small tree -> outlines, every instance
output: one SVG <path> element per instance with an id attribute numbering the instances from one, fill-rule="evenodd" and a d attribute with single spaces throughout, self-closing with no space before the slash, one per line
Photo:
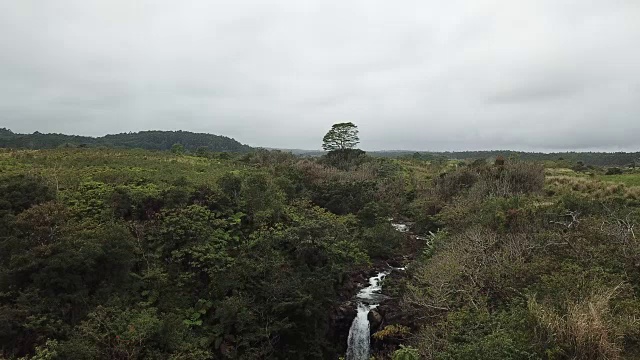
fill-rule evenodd
<path id="1" fill-rule="evenodd" d="M 334 124 L 324 137 L 322 146 L 325 151 L 331 151 L 352 149 L 359 143 L 358 130 L 356 125 L 351 122 L 341 123 Z"/>

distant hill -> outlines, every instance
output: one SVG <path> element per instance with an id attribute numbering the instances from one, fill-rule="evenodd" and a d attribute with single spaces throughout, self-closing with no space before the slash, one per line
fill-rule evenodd
<path id="1" fill-rule="evenodd" d="M 420 152 L 420 154 L 425 154 L 453 159 L 467 160 L 472 159 L 487 159 L 502 156 L 506 158 L 513 158 L 528 161 L 550 161 L 563 160 L 570 164 L 575 164 L 582 161 L 585 165 L 606 166 L 617 166 L 640 165 L 640 152 L 559 152 L 551 153 L 527 152 L 504 150 L 498 150 L 494 151 L 471 151 L 449 152 Z M 389 152 L 385 153 L 381 152 L 377 152 L 378 156 L 385 156 L 383 154 L 396 157 L 402 154 L 406 155 L 415 154 L 415 152 Z"/>
<path id="2" fill-rule="evenodd" d="M 480 159 L 490 159 L 499 156 L 529 161 L 552 161 L 563 160 L 570 164 L 575 164 L 580 161 L 586 165 L 605 166 L 627 166 L 631 165 L 640 166 L 640 152 L 557 152 L 553 153 L 527 152 L 504 150 L 482 151 L 427 152 L 423 151 L 399 150 L 383 150 L 381 151 L 369 151 L 368 154 L 375 157 L 397 158 L 408 157 L 418 157 L 422 159 L 434 159 L 438 158 L 447 159 L 467 160 Z M 300 156 L 320 156 L 325 153 L 320 150 L 284 149 L 279 149 L 283 151 L 288 151 Z"/>
<path id="3" fill-rule="evenodd" d="M 103 146 L 119 148 L 139 148 L 153 150 L 169 150 L 173 144 L 180 143 L 188 150 L 194 151 L 201 147 L 205 147 L 212 151 L 219 152 L 248 152 L 252 150 L 250 146 L 242 144 L 234 139 L 224 136 L 184 131 L 145 131 L 133 133 L 125 133 L 108 135 L 101 137 L 93 137 L 59 134 L 55 133 L 47 134 L 36 132 L 32 134 L 19 134 L 5 128 L 0 128 L 0 147 L 13 148 L 45 149 L 65 146 L 92 147 Z"/>
<path id="4" fill-rule="evenodd" d="M 95 137 L 59 134 L 55 133 L 45 134 L 38 132 L 30 134 L 19 134 L 5 128 L 0 128 L 0 147 L 11 148 L 45 149 L 65 146 L 88 147 L 105 146 L 119 148 L 139 148 L 153 150 L 168 150 L 176 143 L 182 144 L 186 150 L 194 151 L 202 147 L 214 152 L 237 152 L 242 153 L 251 151 L 253 148 L 228 137 L 204 133 L 196 133 L 185 131 L 145 131 L 133 133 L 124 133 Z M 562 159 L 571 164 L 581 162 L 586 165 L 607 166 L 626 166 L 634 164 L 640 167 L 640 152 L 571 152 L 549 153 L 511 151 L 507 150 L 483 151 L 432 152 L 404 150 L 369 151 L 370 156 L 381 157 L 413 157 L 418 156 L 423 159 L 438 158 L 467 160 L 472 159 L 487 159 L 494 158 L 500 155 L 506 158 L 514 158 L 531 161 L 553 161 Z M 321 150 L 287 149 L 278 149 L 283 151 L 287 151 L 299 156 L 308 157 L 322 156 L 325 152 Z"/>
<path id="5" fill-rule="evenodd" d="M 262 147 L 263 149 L 270 150 L 275 150 L 292 153 L 294 155 L 300 156 L 303 157 L 314 157 L 321 156 L 327 153 L 325 152 L 327 151 L 319 150 L 310 150 L 302 149 L 282 148 Z"/>

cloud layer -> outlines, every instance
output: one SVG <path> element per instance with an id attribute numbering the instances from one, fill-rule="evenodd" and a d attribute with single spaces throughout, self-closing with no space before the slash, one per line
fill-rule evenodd
<path id="1" fill-rule="evenodd" d="M 0 126 L 19 132 L 58 132 L 91 135 L 152 129 L 179 129 L 223 134 L 255 146 L 319 149 L 322 136 L 333 122 L 353 121 L 360 126 L 363 149 L 461 150 L 466 149 L 576 150 L 640 150 L 640 3 L 636 0 L 453 0 L 449 1 L 279 0 L 260 1 L 78 0 L 0 0 Z"/>

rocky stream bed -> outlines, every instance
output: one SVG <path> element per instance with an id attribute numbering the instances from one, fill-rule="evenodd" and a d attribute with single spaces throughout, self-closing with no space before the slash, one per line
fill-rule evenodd
<path id="1" fill-rule="evenodd" d="M 369 354 L 375 354 L 389 352 L 396 348 L 399 344 L 398 340 L 392 337 L 378 340 L 370 336 L 389 325 L 402 325 L 411 328 L 413 324 L 411 319 L 400 310 L 400 297 L 392 295 L 381 285 L 385 283 L 397 283 L 408 276 L 405 266 L 410 263 L 413 254 L 406 254 L 398 258 L 375 261 L 371 268 L 351 274 L 343 287 L 341 295 L 343 301 L 337 305 L 331 313 L 332 331 L 330 338 L 336 345 L 340 353 L 346 354 L 346 360 L 354 360 L 369 359 Z M 405 234 L 407 241 L 416 242 L 419 237 L 410 232 L 410 224 L 400 223 L 392 223 L 395 229 Z"/>

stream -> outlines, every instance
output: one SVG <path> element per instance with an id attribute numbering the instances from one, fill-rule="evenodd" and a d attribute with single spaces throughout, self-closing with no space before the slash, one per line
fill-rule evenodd
<path id="1" fill-rule="evenodd" d="M 384 297 L 381 293 L 383 280 L 391 271 L 384 272 L 380 272 L 375 276 L 369 279 L 370 285 L 360 290 L 356 297 L 358 301 L 357 314 L 351 326 L 348 337 L 348 345 L 346 357 L 347 360 L 368 360 L 370 351 L 370 325 L 368 315 L 371 310 L 376 308 Z"/>
<path id="2" fill-rule="evenodd" d="M 382 271 L 369 279 L 369 285 L 360 290 L 356 296 L 358 302 L 357 309 L 357 314 L 349 330 L 346 360 L 369 360 L 370 352 L 370 323 L 368 318 L 369 312 L 379 306 L 380 303 L 386 296 L 382 294 L 382 285 L 384 278 L 394 270 L 406 270 L 403 268 L 394 268 L 390 266 L 388 270 Z M 398 232 L 408 232 L 408 226 L 404 224 L 400 224 L 392 223 L 392 225 Z"/>

